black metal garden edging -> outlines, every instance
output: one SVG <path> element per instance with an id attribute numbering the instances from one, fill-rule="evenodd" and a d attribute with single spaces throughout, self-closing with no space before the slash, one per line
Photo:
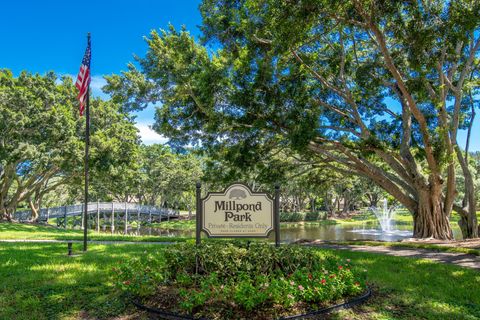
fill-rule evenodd
<path id="1" fill-rule="evenodd" d="M 308 318 L 323 314 L 326 314 L 336 310 L 345 309 L 358 305 L 366 301 L 370 297 L 372 293 L 370 287 L 367 287 L 367 291 L 361 296 L 347 301 L 343 303 L 324 308 L 311 312 L 303 314 L 290 316 L 279 318 L 279 320 L 283 320 L 304 319 L 308 319 Z"/>
<path id="2" fill-rule="evenodd" d="M 287 320 L 302 319 L 306 319 L 320 315 L 329 313 L 336 310 L 345 309 L 358 305 L 364 302 L 369 299 L 372 294 L 372 290 L 368 287 L 366 292 L 361 296 L 347 301 L 343 303 L 324 308 L 311 312 L 303 314 L 295 315 L 284 317 L 279 318 L 278 320 Z M 138 308 L 142 310 L 150 312 L 158 315 L 162 317 L 167 320 L 209 320 L 204 318 L 195 318 L 191 316 L 178 314 L 155 308 L 146 306 L 132 299 L 132 303 Z"/>

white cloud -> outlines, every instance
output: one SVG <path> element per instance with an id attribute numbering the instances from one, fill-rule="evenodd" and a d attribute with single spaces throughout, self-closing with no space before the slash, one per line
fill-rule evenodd
<path id="1" fill-rule="evenodd" d="M 102 92 L 101 88 L 107 84 L 106 80 L 104 79 L 102 75 L 96 75 L 91 77 L 90 88 L 91 92 L 94 97 L 99 97 L 103 99 L 103 100 L 107 100 L 111 98 L 109 95 Z M 60 74 L 58 79 L 56 81 L 57 83 L 61 83 L 60 78 L 62 76 L 66 76 L 71 78 L 74 83 L 77 79 L 77 75 L 67 74 Z"/>
<path id="2" fill-rule="evenodd" d="M 141 115 L 149 120 L 144 120 L 140 121 L 135 124 L 136 128 L 139 130 L 139 134 L 143 143 L 147 145 L 156 144 L 164 144 L 169 141 L 167 138 L 158 134 L 151 129 L 151 123 L 153 116 L 154 108 L 151 104 L 147 109 L 136 113 L 137 116 Z M 102 92 L 101 88 L 108 82 L 100 75 L 96 75 L 91 77 L 90 89 L 94 97 L 99 97 L 105 100 L 111 99 L 109 95 Z M 74 81 L 76 80 L 76 75 L 68 74 L 61 74 L 69 77 Z M 61 83 L 59 79 L 57 79 L 57 83 Z"/>
<path id="3" fill-rule="evenodd" d="M 156 144 L 156 143 L 161 144 L 165 144 L 168 140 L 167 138 L 160 135 L 153 131 L 147 123 L 136 123 L 136 125 L 135 125 L 139 131 L 139 133 L 141 137 L 142 142 L 147 145 Z"/>
<path id="4" fill-rule="evenodd" d="M 104 100 L 110 100 L 110 95 L 106 94 L 100 89 L 107 84 L 106 80 L 100 75 L 94 75 L 96 76 L 91 76 L 90 89 L 93 97 L 99 97 Z M 76 79 L 76 78 L 77 77 L 73 78 Z"/>
<path id="5" fill-rule="evenodd" d="M 102 77 L 104 76 L 92 76 L 92 80 L 90 82 L 90 90 L 91 88 L 93 92 L 99 92 L 103 94 L 102 91 L 102 87 L 107 84 L 107 81 Z"/>

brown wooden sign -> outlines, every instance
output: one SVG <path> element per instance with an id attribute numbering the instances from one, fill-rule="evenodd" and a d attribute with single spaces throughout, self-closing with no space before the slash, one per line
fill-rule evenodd
<path id="1" fill-rule="evenodd" d="M 200 243 L 200 231 L 205 232 L 208 237 L 229 237 L 233 238 L 242 237 L 268 237 L 271 231 L 276 231 L 276 242 L 278 242 L 278 205 L 277 201 L 264 192 L 254 192 L 247 186 L 241 183 L 234 183 L 228 187 L 222 192 L 209 192 L 205 198 L 200 199 L 199 186 L 197 183 L 197 243 Z M 278 197 L 278 188 L 275 196 Z"/>

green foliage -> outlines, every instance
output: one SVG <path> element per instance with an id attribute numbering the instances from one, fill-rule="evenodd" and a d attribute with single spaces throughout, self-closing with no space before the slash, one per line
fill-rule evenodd
<path id="1" fill-rule="evenodd" d="M 269 153 L 265 152 L 259 161 L 252 163 L 245 163 L 241 166 L 237 165 L 235 160 L 230 159 L 231 149 L 217 149 L 219 153 L 215 154 L 208 153 L 208 156 L 204 157 L 205 171 L 204 180 L 208 183 L 210 190 L 223 189 L 232 182 L 243 181 L 255 190 L 260 190 L 272 194 L 275 185 L 279 185 L 281 192 L 281 215 L 286 219 L 282 221 L 297 221 L 302 220 L 298 214 L 283 213 L 282 212 L 315 210 L 327 207 L 324 203 L 328 201 L 324 195 L 332 193 L 337 185 L 344 185 L 344 189 L 356 195 L 354 200 L 360 199 L 359 188 L 351 188 L 358 183 L 356 177 L 343 178 L 333 171 L 319 168 L 306 159 L 299 159 L 300 155 L 286 150 L 276 149 Z M 292 216 L 292 220 L 288 216 Z"/>
<path id="2" fill-rule="evenodd" d="M 185 230 L 195 230 L 196 226 L 196 222 L 193 218 L 192 220 L 177 220 L 163 221 L 159 223 L 155 223 L 151 225 L 157 227 L 164 229 Z"/>
<path id="3" fill-rule="evenodd" d="M 0 130 L 2 134 L 0 139 L 0 219 L 9 218 L 12 212 L 19 206 L 33 205 L 37 210 L 45 195 L 55 191 L 61 194 L 61 199 L 50 197 L 47 204 L 54 205 L 61 201 L 68 201 L 67 194 L 74 198 L 82 193 L 83 159 L 85 128 L 85 118 L 78 115 L 77 90 L 69 77 L 63 77 L 57 82 L 58 78 L 52 71 L 43 76 L 24 72 L 15 78 L 9 70 L 0 70 Z M 123 194 L 133 177 L 132 169 L 137 159 L 139 140 L 132 118 L 119 111 L 119 105 L 99 99 L 91 99 L 91 130 L 90 173 L 92 177 L 92 196 L 96 198 L 103 197 L 106 193 Z"/>
<path id="4" fill-rule="evenodd" d="M 453 161 L 457 130 L 468 126 L 470 107 L 478 107 L 478 61 L 480 26 L 480 3 L 470 0 L 420 2 L 415 1 L 329 0 L 307 1 L 269 0 L 203 0 L 199 8 L 203 18 L 201 41 L 196 41 L 185 29 L 152 32 L 147 39 L 148 48 L 145 59 L 138 59 L 138 69 L 132 66 L 125 74 L 109 78 L 108 90 L 126 107 L 141 108 L 150 102 L 162 102 L 156 113 L 155 130 L 170 138 L 171 144 L 178 148 L 192 145 L 212 153 L 219 153 L 226 161 L 253 172 L 249 177 L 257 177 L 258 163 L 265 162 L 265 156 L 281 150 L 306 162 L 340 172 L 345 176 L 356 174 L 369 177 L 413 212 L 417 212 L 419 194 L 435 176 L 446 182 L 454 176 L 446 174 L 445 166 Z M 226 179 L 235 177 L 235 170 L 228 170 Z M 447 217 L 451 212 L 441 212 Z"/>
<path id="5" fill-rule="evenodd" d="M 120 269 L 116 267 L 112 268 L 113 273 L 115 273 L 118 280 L 119 287 L 124 290 L 128 290 L 128 292 L 141 297 L 153 294 L 156 286 L 164 281 L 164 275 L 160 272 L 162 269 L 163 260 L 155 259 L 150 255 L 142 259 L 136 258 L 128 259 L 128 261 L 122 265 Z M 137 272 L 142 269 L 141 273 Z"/>
<path id="6" fill-rule="evenodd" d="M 65 183 L 67 179 L 79 174 L 82 161 L 81 153 L 82 147 L 78 116 L 78 110 L 75 106 L 75 88 L 70 78 L 64 77 L 58 85 L 56 82 L 57 78 L 55 74 L 50 72 L 43 76 L 23 72 L 15 79 L 10 70 L 0 70 L 0 130 L 2 134 L 0 138 L 0 212 L 0 219 L 9 217 L 20 202 L 41 198 L 41 194 L 61 184 Z"/>
<path id="7" fill-rule="evenodd" d="M 163 265 L 157 264 L 157 273 L 162 275 L 161 281 L 156 283 L 160 287 L 164 281 L 173 288 L 177 288 L 180 300 L 179 306 L 186 311 L 195 313 L 202 308 L 216 307 L 233 302 L 242 310 L 249 312 L 260 307 L 271 307 L 276 304 L 286 308 L 302 302 L 312 304 L 323 303 L 343 297 L 357 295 L 365 289 L 365 272 L 354 267 L 349 259 L 343 261 L 331 253 L 323 253 L 311 248 L 290 245 L 277 248 L 265 243 L 239 243 L 208 243 L 197 247 L 191 244 L 176 245 L 167 248 L 158 260 L 166 261 Z M 148 284 L 152 288 L 157 288 L 151 281 L 150 273 L 156 258 L 141 263 L 137 260 L 130 261 L 119 267 L 120 276 L 116 275 L 118 287 L 131 294 L 142 296 L 146 293 L 155 297 L 154 293 L 143 288 Z"/>
<path id="8" fill-rule="evenodd" d="M 156 258 L 161 261 L 161 253 L 166 247 L 142 244 L 132 245 L 91 245 L 88 252 L 76 257 L 67 257 L 66 246 L 61 244 L 3 243 L 0 247 L 0 319 L 29 320 L 33 319 L 44 320 L 77 319 L 87 316 L 101 320 L 122 317 L 138 317 L 138 312 L 129 306 L 113 287 L 115 281 L 112 270 L 133 257 L 143 258 L 157 251 Z M 375 298 L 370 300 L 363 306 L 358 306 L 353 309 L 331 313 L 332 319 L 343 319 L 362 320 L 366 318 L 417 319 L 458 319 L 473 320 L 480 317 L 480 296 L 472 293 L 476 292 L 480 278 L 478 271 L 412 258 L 405 258 L 358 252 L 336 250 L 335 254 L 343 260 L 350 259 L 357 268 L 368 269 L 368 281 L 375 284 Z M 74 253 L 81 252 L 81 244 L 74 244 Z M 320 255 L 334 251 L 319 251 Z M 225 319 L 233 319 L 232 315 L 226 315 Z M 244 318 L 252 319 L 247 313 Z M 270 281 L 269 288 L 274 285 Z M 272 296 L 280 298 L 276 293 Z"/>
<path id="9" fill-rule="evenodd" d="M 114 289 L 114 282 L 110 275 L 113 267 L 132 256 L 144 255 L 144 251 L 155 249 L 150 245 L 125 245 L 119 246 L 97 245 L 90 245 L 88 252 L 76 257 L 68 257 L 66 253 L 67 248 L 65 244 L 2 243 L 0 247 L 0 283 L 0 319 L 31 320 L 31 319 L 42 320 L 79 319 L 85 317 L 85 313 L 96 319 L 112 319 L 125 312 L 127 305 L 124 299 Z M 73 244 L 74 255 L 80 253 L 82 249 L 82 244 Z"/>
<path id="10" fill-rule="evenodd" d="M 141 202 L 153 205 L 162 205 L 166 201 L 170 207 L 176 204 L 184 209 L 192 209 L 194 205 L 194 199 L 195 185 L 203 176 L 200 158 L 191 152 L 183 153 L 175 153 L 167 146 L 156 144 L 148 146 L 142 146 L 140 151 L 140 170 L 136 173 L 139 175 L 136 190 Z"/>
<path id="11" fill-rule="evenodd" d="M 316 211 L 314 212 L 306 212 L 304 220 L 307 221 L 312 221 L 325 220 L 326 218 L 326 212 L 322 212 Z"/>
<path id="12" fill-rule="evenodd" d="M 58 240 L 63 241 L 68 240 L 83 241 L 83 230 L 78 230 L 58 228 L 52 226 L 20 223 L 10 223 L 4 222 L 0 224 L 0 234 L 2 240 Z M 88 231 L 88 239 L 94 241 L 117 241 L 140 242 L 163 242 L 186 241 L 190 238 L 180 237 L 153 236 L 123 235 L 119 234 L 101 233 L 91 230 Z"/>
<path id="13" fill-rule="evenodd" d="M 61 205 L 74 202 L 83 197 L 83 161 L 85 126 L 85 118 L 78 115 L 77 91 L 70 78 L 66 77 L 57 82 L 57 76 L 52 72 L 44 76 L 34 75 L 24 72 L 16 79 L 9 70 L 0 70 L 0 129 L 3 133 L 0 139 L 0 219 L 9 217 L 18 206 L 28 207 L 30 203 L 37 209 L 41 205 Z M 90 193 L 91 199 L 129 201 L 136 198 L 145 203 L 160 205 L 167 199 L 169 206 L 175 205 L 191 209 L 195 183 L 201 178 L 200 160 L 191 153 L 176 154 L 167 147 L 159 145 L 141 146 L 134 120 L 114 100 L 106 101 L 91 98 L 90 174 L 91 178 Z"/>
<path id="14" fill-rule="evenodd" d="M 99 99 L 93 99 L 91 103 L 91 145 L 90 158 L 92 197 L 94 199 L 108 200 L 113 199 L 123 201 L 127 201 L 132 194 L 135 194 L 138 181 L 138 173 L 140 169 L 140 141 L 137 129 L 132 118 L 126 114 L 121 112 L 119 105 L 115 104 L 110 101 L 103 101 Z M 79 188 L 75 190 L 78 194 L 82 194 L 81 183 L 78 183 Z"/>
<path id="15" fill-rule="evenodd" d="M 280 215 L 280 222 L 296 222 L 303 221 L 305 217 L 305 214 L 298 212 L 281 212 Z"/>

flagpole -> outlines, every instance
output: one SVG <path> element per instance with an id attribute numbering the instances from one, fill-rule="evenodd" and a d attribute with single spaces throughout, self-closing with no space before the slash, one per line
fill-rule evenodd
<path id="1" fill-rule="evenodd" d="M 84 223 L 84 230 L 83 251 L 86 252 L 87 250 L 87 243 L 88 221 L 88 210 L 89 188 L 89 156 L 90 134 L 90 108 L 89 104 L 90 90 L 90 84 L 89 82 L 86 95 L 86 118 L 85 116 L 86 121 L 85 140 L 85 150 L 84 171 L 85 179 L 84 202 L 84 215 L 83 219 Z M 88 44 L 90 44 L 90 33 L 88 33 L 87 38 Z M 91 67 L 90 70 L 91 73 Z"/>

